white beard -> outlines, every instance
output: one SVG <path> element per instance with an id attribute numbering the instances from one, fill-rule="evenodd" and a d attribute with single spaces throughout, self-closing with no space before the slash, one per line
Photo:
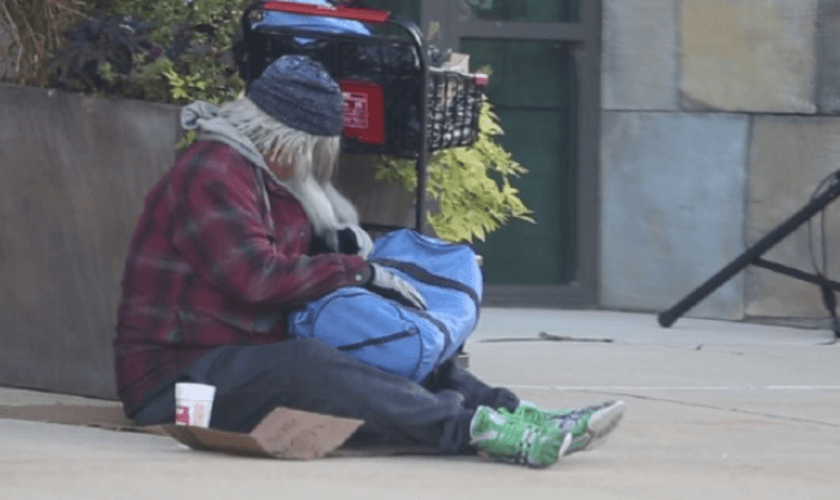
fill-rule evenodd
<path id="1" fill-rule="evenodd" d="M 336 231 L 343 229 L 349 226 L 359 224 L 358 214 L 355 208 L 349 200 L 338 192 L 336 188 L 329 182 L 320 185 L 311 175 L 301 179 L 291 179 L 281 183 L 302 205 L 314 229 L 314 233 L 326 242 L 328 248 L 338 251 L 338 243 Z"/>
<path id="2" fill-rule="evenodd" d="M 283 186 L 301 203 L 313 227 L 314 234 L 324 240 L 329 248 L 338 251 L 337 231 L 352 226 L 358 226 L 359 220 L 357 211 L 351 202 L 337 191 L 330 181 L 333 158 L 315 158 L 314 150 L 319 140 L 303 132 L 292 129 L 278 122 L 264 113 L 248 99 L 241 99 L 224 105 L 221 109 L 207 103 L 196 103 L 186 107 L 181 119 L 185 129 L 199 129 L 199 135 L 229 144 L 255 164 L 257 168 Z M 270 169 L 263 156 L 264 152 L 276 150 L 291 152 L 282 158 L 273 158 L 280 164 L 288 164 L 294 169 L 290 178 L 279 179 Z M 263 186 L 263 196 L 267 198 L 267 192 Z"/>

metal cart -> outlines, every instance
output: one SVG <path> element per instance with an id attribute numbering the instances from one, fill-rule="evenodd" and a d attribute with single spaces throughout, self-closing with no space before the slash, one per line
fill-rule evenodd
<path id="1" fill-rule="evenodd" d="M 423 234 L 426 194 L 427 165 L 430 152 L 446 148 L 472 145 L 477 140 L 479 115 L 484 99 L 484 87 L 488 82 L 486 75 L 469 73 L 430 66 L 428 45 L 416 22 L 384 11 L 344 7 L 324 7 L 310 4 L 279 1 L 257 1 L 244 11 L 241 21 L 244 49 L 239 71 L 247 84 L 257 78 L 270 63 L 286 53 L 306 55 L 321 63 L 342 88 L 345 103 L 342 151 L 354 154 L 389 155 L 416 160 L 415 229 Z M 273 12 L 302 16 L 306 19 L 328 18 L 354 21 L 372 27 L 364 32 L 337 32 L 264 22 L 266 14 Z M 361 222 L 364 228 L 376 234 L 398 228 Z M 460 366 L 467 367 L 470 359 L 462 348 L 456 360 Z M 377 27 L 390 26 L 390 33 L 377 33 Z"/>
<path id="2" fill-rule="evenodd" d="M 343 89 L 345 105 L 342 151 L 355 154 L 383 154 L 416 160 L 417 175 L 415 229 L 424 233 L 424 211 L 426 200 L 427 164 L 430 152 L 446 148 L 471 145 L 477 139 L 479 114 L 484 98 L 483 88 L 487 82 L 487 76 L 430 67 L 427 44 L 416 22 L 384 11 L 345 7 L 324 7 L 310 4 L 280 1 L 257 1 L 244 10 L 241 22 L 245 49 L 240 62 L 240 71 L 246 84 L 257 78 L 272 61 L 285 54 L 302 54 L 321 62 Z M 335 32 L 267 23 L 264 16 L 273 12 L 299 16 L 309 20 L 321 18 L 349 20 L 371 28 L 365 32 Z M 366 224 L 364 228 L 376 232 L 386 231 L 397 227 Z M 382 26 L 389 26 L 387 35 L 376 31 Z"/>

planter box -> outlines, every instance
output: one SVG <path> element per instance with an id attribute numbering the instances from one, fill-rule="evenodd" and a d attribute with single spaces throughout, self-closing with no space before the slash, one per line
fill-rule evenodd
<path id="1" fill-rule="evenodd" d="M 130 236 L 148 190 L 173 163 L 175 143 L 179 134 L 178 107 L 143 102 L 102 99 L 51 90 L 0 84 L 0 200 L 0 219 L 4 228 L 0 242 L 0 325 L 0 384 L 107 398 L 115 397 L 112 350 L 121 275 Z"/>
<path id="2" fill-rule="evenodd" d="M 111 399 L 116 398 L 112 349 L 124 259 L 145 195 L 175 160 L 175 145 L 180 136 L 179 107 L 138 101 L 105 99 L 52 90 L 0 84 L 0 211 L 3 228 L 0 243 L 0 325 L 0 384 Z M 364 221 L 398 225 L 410 220 L 412 196 L 395 185 L 373 181 L 373 172 L 363 157 L 343 158 L 344 167 L 338 185 L 359 207 Z"/>

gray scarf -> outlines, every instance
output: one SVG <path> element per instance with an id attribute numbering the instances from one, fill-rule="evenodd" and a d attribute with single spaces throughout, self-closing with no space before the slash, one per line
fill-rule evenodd
<path id="1" fill-rule="evenodd" d="M 181 114 L 181 125 L 186 130 L 197 130 L 197 140 L 209 140 L 221 142 L 229 146 L 241 154 L 255 166 L 265 205 L 270 227 L 274 225 L 270 215 L 270 206 L 265 182 L 268 177 L 284 187 L 301 203 L 315 230 L 316 234 L 326 241 L 328 247 L 334 250 L 338 247 L 336 231 L 345 227 L 358 224 L 354 210 L 348 201 L 339 194 L 331 184 L 320 186 L 312 177 L 300 182 L 284 182 L 277 178 L 267 165 L 263 156 L 249 138 L 240 132 L 227 120 L 220 116 L 220 108 L 204 101 L 198 101 L 184 107 Z M 338 220 L 337 212 L 344 214 L 344 220 Z M 347 216 L 348 211 L 354 212 Z"/>

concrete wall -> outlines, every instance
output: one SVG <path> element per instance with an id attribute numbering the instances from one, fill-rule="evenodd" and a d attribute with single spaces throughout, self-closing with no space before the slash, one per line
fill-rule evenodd
<path id="1" fill-rule="evenodd" d="M 0 346 L 0 385 L 22 386 L 103 397 L 115 397 L 111 343 L 113 339 L 120 280 L 129 239 L 147 191 L 174 160 L 174 142 L 178 136 L 177 108 L 132 101 L 105 100 L 34 88 L 0 85 L 0 238 Z"/>
<path id="2" fill-rule="evenodd" d="M 834 117 L 840 110 L 840 0 L 603 0 L 602 141 L 601 153 L 602 205 L 601 300 L 605 307 L 660 311 L 670 306 L 807 203 L 818 182 L 840 167 L 840 118 Z M 747 317 L 818 318 L 826 316 L 816 287 L 752 266 L 688 312 L 690 316 L 738 319 Z M 769 252 L 767 258 L 808 271 L 812 270 L 807 230 L 803 227 Z M 840 269 L 840 206 L 830 205 L 826 214 L 829 270 L 836 277 Z"/>
<path id="3" fill-rule="evenodd" d="M 0 386 L 17 386 L 108 398 L 116 397 L 112 349 L 121 277 L 127 248 L 146 193 L 175 160 L 175 143 L 180 135 L 179 107 L 142 102 L 104 99 L 35 88 L 0 84 L 0 277 Z M 412 197 L 399 186 L 373 181 L 373 171 L 363 158 L 345 157 L 337 184 L 359 208 L 364 222 L 397 225 L 413 222 Z"/>
<path id="4" fill-rule="evenodd" d="M 724 262 L 741 251 L 744 219 L 742 198 L 746 183 L 745 161 L 747 156 L 748 119 L 741 115 L 646 112 L 623 113 L 606 111 L 603 116 L 602 162 L 603 166 L 602 188 L 604 203 L 602 214 L 602 301 L 613 306 L 636 309 L 656 309 L 662 307 L 664 297 L 670 299 L 684 294 L 686 283 L 701 283 Z M 698 313 L 729 318 L 739 318 L 743 312 L 743 278 L 730 282 L 697 308 Z"/>

